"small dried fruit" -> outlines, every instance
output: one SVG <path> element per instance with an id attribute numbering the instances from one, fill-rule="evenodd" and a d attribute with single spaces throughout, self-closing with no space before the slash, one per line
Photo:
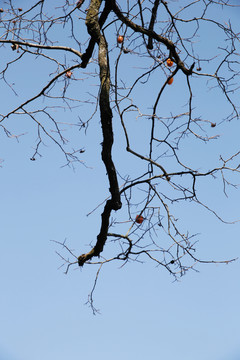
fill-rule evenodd
<path id="1" fill-rule="evenodd" d="M 19 13 L 20 12 L 24 10 L 22 8 L 18 8 Z"/>
<path id="2" fill-rule="evenodd" d="M 0 8 L 0 13 L 4 12 L 3 8 Z"/>
<path id="3" fill-rule="evenodd" d="M 139 215 L 137 215 L 135 221 L 137 222 L 135 223 L 141 224 L 144 220 L 143 216 Z"/>
<path id="4" fill-rule="evenodd" d="M 14 51 L 18 49 L 19 47 L 19 45 L 14 43 L 11 45 L 12 50 Z"/>
<path id="5" fill-rule="evenodd" d="M 211 123 L 211 127 L 214 128 L 216 125 L 216 123 Z"/>
<path id="6" fill-rule="evenodd" d="M 71 78 L 72 73 L 73 72 L 69 70 L 69 71 L 66 72 L 66 76 L 67 78 Z"/>
<path id="7" fill-rule="evenodd" d="M 173 77 L 172 77 L 170 78 L 169 78 L 168 82 L 167 80 L 168 85 L 171 85 L 173 82 Z"/>

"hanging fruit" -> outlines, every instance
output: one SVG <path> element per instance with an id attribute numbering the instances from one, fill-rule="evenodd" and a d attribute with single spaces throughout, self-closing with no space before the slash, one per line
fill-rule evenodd
<path id="1" fill-rule="evenodd" d="M 72 72 L 70 70 L 66 72 L 66 76 L 67 78 L 71 78 Z"/>
<path id="2" fill-rule="evenodd" d="M 137 215 L 135 219 L 136 223 L 141 224 L 144 220 L 143 216 L 139 215 Z"/>
<path id="3" fill-rule="evenodd" d="M 119 35 L 117 39 L 117 41 L 119 44 L 123 43 L 124 37 L 121 35 Z"/>
<path id="4" fill-rule="evenodd" d="M 168 67 L 172 67 L 173 66 L 173 62 L 169 57 L 166 62 L 166 63 Z"/>
<path id="5" fill-rule="evenodd" d="M 11 47 L 13 51 L 18 50 L 19 46 L 18 44 L 13 43 L 11 46 Z"/>
<path id="6" fill-rule="evenodd" d="M 173 82 L 173 77 L 172 77 L 167 81 L 168 85 L 171 85 Z"/>

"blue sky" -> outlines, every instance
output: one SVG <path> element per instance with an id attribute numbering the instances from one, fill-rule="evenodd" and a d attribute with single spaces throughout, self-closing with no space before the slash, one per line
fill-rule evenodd
<path id="1" fill-rule="evenodd" d="M 100 147 L 101 137 L 99 120 L 96 116 L 87 137 L 76 131 L 74 126 L 66 128 L 66 132 L 73 142 L 87 149 L 82 156 L 87 166 L 77 165 L 74 171 L 68 167 L 62 167 L 65 161 L 56 146 L 47 141 L 41 152 L 43 156 L 35 161 L 30 161 L 36 136 L 33 125 L 26 117 L 13 117 L 8 126 L 16 133 L 27 132 L 18 142 L 1 134 L 0 158 L 4 160 L 0 169 L 1 198 L 0 207 L 1 218 L 0 237 L 0 360 L 62 360 L 70 358 L 107 359 L 132 359 L 161 358 L 191 360 L 240 360 L 240 324 L 239 319 L 240 287 L 239 276 L 240 260 L 228 265 L 197 265 L 198 272 L 190 272 L 178 282 L 174 282 L 166 271 L 147 261 L 143 263 L 131 262 L 121 269 L 119 263 L 107 264 L 101 271 L 94 296 L 94 303 L 101 313 L 95 317 L 86 303 L 93 284 L 97 268 L 85 264 L 84 269 L 72 268 L 66 276 L 63 272 L 62 263 L 56 252 L 64 252 L 53 240 L 66 242 L 78 255 L 87 249 L 90 241 L 94 240 L 99 231 L 101 207 L 90 216 L 85 216 L 108 196 L 105 171 L 100 159 Z M 193 205 L 176 205 L 176 213 L 182 216 L 180 221 L 193 233 L 198 233 L 197 253 L 200 258 L 222 260 L 240 257 L 240 247 L 239 240 L 240 224 L 225 225 L 203 209 Z M 198 162 L 200 167 L 217 160 L 219 152 L 225 156 L 239 149 L 239 123 L 235 121 L 229 124 L 221 124 L 212 131 L 222 137 L 211 144 L 196 145 L 191 139 L 186 139 L 182 154 L 189 154 L 188 162 Z M 38 91 L 50 69 L 42 66 L 36 70 L 35 62 L 28 58 L 26 62 L 19 63 L 18 71 L 8 73 L 10 82 L 14 82 L 20 96 L 15 97 L 8 87 L 1 85 L 1 114 L 15 106 L 33 91 Z M 202 182 L 199 193 L 210 205 L 215 207 L 226 220 L 239 219 L 239 207 L 240 193 L 230 188 L 228 199 L 223 194 L 220 180 Z M 198 82 L 193 78 L 192 83 L 198 97 L 196 101 L 197 111 L 204 114 L 208 108 L 208 116 L 217 121 L 226 110 L 218 94 L 200 92 Z M 182 93 L 183 79 L 180 75 L 171 87 L 166 89 L 163 110 L 167 112 L 169 107 L 177 107 L 184 98 Z M 116 138 L 115 154 L 120 171 L 124 173 L 126 164 L 135 171 L 133 160 L 129 156 L 120 158 L 118 153 L 124 137 L 120 134 Z M 142 121 L 134 117 L 129 125 L 130 132 L 140 138 L 136 146 L 141 147 L 144 133 Z M 73 122 L 77 120 L 78 109 L 71 112 L 58 109 L 55 114 L 60 122 Z M 72 93 L 79 91 L 85 100 L 88 96 L 83 80 L 72 82 Z M 1 49 L 1 67 L 8 56 L 15 57 L 16 53 Z M 120 65 L 125 68 L 139 61 L 128 56 Z M 138 91 L 138 97 L 147 103 L 149 95 Z M 237 12 L 227 12 L 234 24 L 237 19 Z M 211 44 L 204 42 L 200 44 L 206 52 L 211 50 Z M 81 115 L 90 110 L 88 105 L 79 107 Z M 82 79 L 84 75 L 76 71 L 73 76 Z M 160 79 L 155 79 L 154 86 L 158 89 Z M 131 76 L 133 70 L 126 70 L 126 77 Z M 116 131 L 120 133 L 120 126 L 115 123 Z M 125 212 L 120 212 L 120 218 L 125 219 Z M 203 38 L 207 38 L 210 33 L 203 33 Z M 94 78 L 88 85 L 94 87 Z M 239 184 L 239 177 L 234 177 L 235 182 Z"/>

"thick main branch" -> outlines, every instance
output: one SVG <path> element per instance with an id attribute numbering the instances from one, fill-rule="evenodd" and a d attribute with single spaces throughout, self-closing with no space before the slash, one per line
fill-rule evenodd
<path id="1" fill-rule="evenodd" d="M 97 242 L 93 249 L 89 252 L 78 257 L 78 265 L 82 267 L 85 262 L 95 256 L 99 256 L 103 250 L 107 237 L 110 216 L 112 210 L 119 210 L 122 206 L 121 201 L 117 177 L 115 166 L 112 159 L 112 146 L 114 141 L 112 123 L 112 111 L 110 105 L 109 95 L 110 87 L 110 71 L 108 57 L 108 49 L 106 40 L 103 34 L 101 34 L 100 27 L 98 20 L 98 16 L 99 8 L 101 4 L 102 0 L 96 0 L 91 2 L 86 21 L 87 28 L 89 33 L 98 45 L 99 47 L 98 60 L 100 71 L 100 99 L 99 99 L 101 123 L 103 136 L 102 151 L 102 159 L 105 165 L 109 181 L 111 197 L 106 203 L 102 215 L 102 220 L 100 232 L 97 238 Z"/>

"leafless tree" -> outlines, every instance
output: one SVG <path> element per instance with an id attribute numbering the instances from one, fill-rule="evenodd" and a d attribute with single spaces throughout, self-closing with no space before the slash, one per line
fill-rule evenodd
<path id="1" fill-rule="evenodd" d="M 63 0 L 56 2 L 31 0 L 28 8 L 16 8 L 16 1 L 8 0 L 0 10 L 0 39 L 2 59 L 6 60 L 0 69 L 2 88 L 11 87 L 14 101 L 17 90 L 11 80 L 15 72 L 28 73 L 24 65 L 34 60 L 36 75 L 43 69 L 48 69 L 49 77 L 43 78 L 44 83 L 40 89 L 36 86 L 27 89 L 25 85 L 26 76 L 22 78 L 21 94 L 26 91 L 26 98 L 0 116 L 0 125 L 5 136 L 19 138 L 9 127 L 10 118 L 27 117 L 34 123 L 37 141 L 31 160 L 38 160 L 43 143 L 50 139 L 62 152 L 68 165 L 82 164 L 85 151 L 79 144 L 74 150 L 70 139 L 66 139 L 63 132 L 68 125 L 87 134 L 94 118 L 99 117 L 102 133 L 101 156 L 106 169 L 109 183 L 109 197 L 99 204 L 102 208 L 100 230 L 89 252 L 75 255 L 66 244 L 61 243 L 70 255 L 70 259 L 61 255 L 68 272 L 70 265 L 99 264 L 96 280 L 101 267 L 107 262 L 118 260 L 123 264 L 131 260 L 140 262 L 146 258 L 165 268 L 176 279 L 198 263 L 213 262 L 218 260 L 199 259 L 195 252 L 195 237 L 178 226 L 174 205 L 195 203 L 224 221 L 199 195 L 198 190 L 205 178 L 221 178 L 224 192 L 233 184 L 232 173 L 239 174 L 239 150 L 225 158 L 221 155 L 214 165 L 206 160 L 192 164 L 185 148 L 186 140 L 201 151 L 201 144 L 214 142 L 218 137 L 216 130 L 219 124 L 230 124 L 240 117 L 236 99 L 239 95 L 239 46 L 240 36 L 222 14 L 230 9 L 238 12 L 238 6 L 228 0 L 186 0 L 182 1 L 142 0 L 117 1 L 113 0 L 80 0 L 76 3 Z M 212 119 L 211 109 L 206 109 L 203 95 L 208 91 L 225 103 L 226 112 L 220 118 Z M 125 156 L 124 173 L 116 166 L 117 157 L 114 153 L 114 128 L 120 128 L 125 140 L 118 144 L 120 157 Z M 55 109 L 65 111 L 75 109 L 79 117 L 63 124 L 57 120 Z M 114 243 L 115 254 L 109 257 L 105 255 L 109 243 Z M 141 134 L 136 138 L 136 127 L 131 125 L 132 118 L 137 119 L 138 129 Z M 173 96 L 173 88 L 181 83 Z M 229 263 L 232 259 L 219 262 Z M 92 293 L 89 300 L 92 305 Z"/>

